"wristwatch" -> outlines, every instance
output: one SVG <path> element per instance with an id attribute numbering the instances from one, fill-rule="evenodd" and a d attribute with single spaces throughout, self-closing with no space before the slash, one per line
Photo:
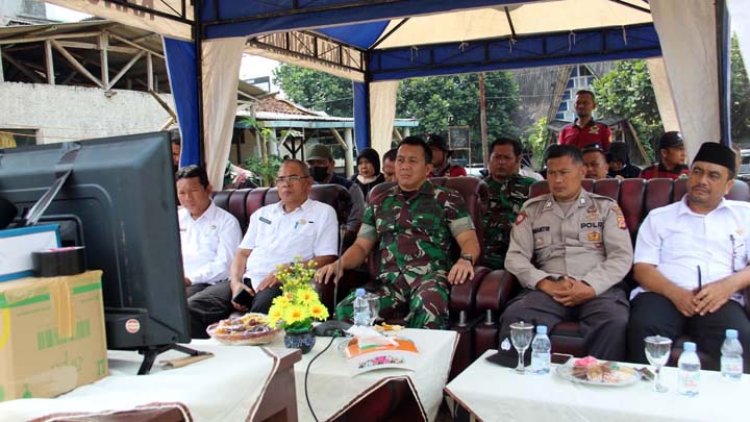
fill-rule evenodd
<path id="1" fill-rule="evenodd" d="M 474 261 L 473 256 L 472 254 L 465 253 L 461 253 L 459 260 L 460 259 L 461 259 L 469 261 L 471 265 L 474 265 Z"/>

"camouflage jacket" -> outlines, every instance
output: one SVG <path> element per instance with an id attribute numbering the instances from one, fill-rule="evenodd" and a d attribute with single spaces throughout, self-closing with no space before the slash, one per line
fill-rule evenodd
<path id="1" fill-rule="evenodd" d="M 467 230 L 473 230 L 474 226 L 466 207 L 462 196 L 452 189 L 434 185 L 427 180 L 414 195 L 404 194 L 397 185 L 378 197 L 371 198 L 372 202 L 365 211 L 359 236 L 378 242 L 378 255 L 380 262 L 380 278 L 392 281 L 401 274 L 406 275 L 408 283 L 417 276 L 438 271 L 448 271 L 451 265 L 450 252 L 452 238 Z"/>
<path id="2" fill-rule="evenodd" d="M 487 211 L 482 218 L 482 222 L 484 241 L 484 264 L 491 269 L 504 269 L 504 261 L 510 241 L 510 233 L 518 213 L 529 196 L 530 187 L 536 180 L 532 178 L 518 175 L 514 175 L 501 182 L 494 181 L 491 176 L 484 179 L 489 189 L 489 203 Z"/>

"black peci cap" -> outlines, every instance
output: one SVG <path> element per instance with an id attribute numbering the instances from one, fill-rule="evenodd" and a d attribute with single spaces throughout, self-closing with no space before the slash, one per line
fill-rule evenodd
<path id="1" fill-rule="evenodd" d="M 711 142 L 707 142 L 702 144 L 698 152 L 694 158 L 693 163 L 700 161 L 716 164 L 723 166 L 730 170 L 731 173 L 736 173 L 736 154 L 732 149 L 722 144 Z"/>
<path id="2" fill-rule="evenodd" d="M 676 131 L 668 131 L 663 134 L 660 138 L 658 148 L 659 150 L 667 148 L 677 147 L 684 146 L 684 140 L 680 132 Z"/>

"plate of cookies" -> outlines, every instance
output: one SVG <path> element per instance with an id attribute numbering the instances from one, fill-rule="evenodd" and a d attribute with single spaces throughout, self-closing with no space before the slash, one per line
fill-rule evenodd
<path id="1" fill-rule="evenodd" d="M 618 362 L 608 361 L 602 361 L 590 356 L 577 359 L 570 359 L 567 363 L 556 368 L 555 373 L 562 378 L 574 382 L 590 385 L 616 387 L 621 387 L 631 385 L 635 383 L 640 379 L 640 375 L 634 368 Z"/>
<path id="2" fill-rule="evenodd" d="M 272 342 L 280 330 L 269 325 L 267 315 L 259 313 L 248 313 L 238 317 L 232 317 L 220 321 L 209 326 L 206 330 L 209 335 L 221 343 L 227 345 L 257 345 L 266 344 Z"/>

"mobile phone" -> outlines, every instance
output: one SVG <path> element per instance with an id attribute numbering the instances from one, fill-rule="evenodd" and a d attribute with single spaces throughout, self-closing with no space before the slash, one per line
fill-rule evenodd
<path id="1" fill-rule="evenodd" d="M 232 300 L 236 303 L 246 307 L 247 308 L 251 308 L 253 298 L 255 293 L 250 279 L 246 277 L 243 281 L 245 286 L 249 287 L 253 294 L 249 293 L 246 289 L 241 290 L 238 294 L 234 296 Z"/>

